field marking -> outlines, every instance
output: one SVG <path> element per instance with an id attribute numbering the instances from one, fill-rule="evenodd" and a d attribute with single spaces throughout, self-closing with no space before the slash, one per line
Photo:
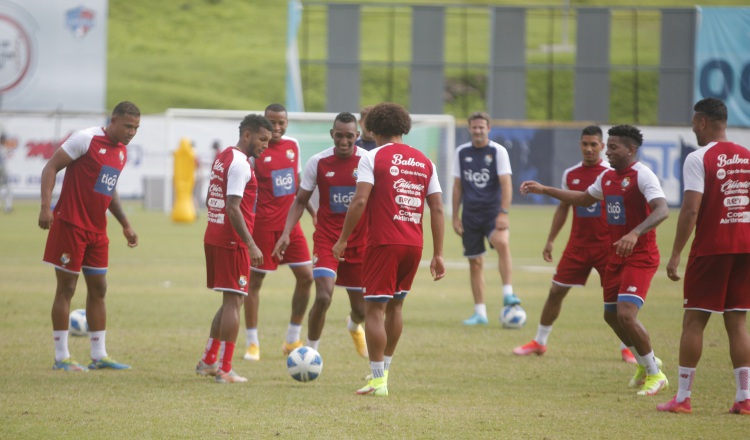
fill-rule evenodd
<path id="1" fill-rule="evenodd" d="M 518 265 L 514 265 L 513 270 L 524 272 L 537 273 L 544 273 L 555 274 L 555 267 L 553 266 Z M 467 260 L 448 260 L 444 262 L 447 269 L 468 269 L 469 267 Z M 494 261 L 486 262 L 484 266 L 486 268 L 496 268 L 498 262 Z M 420 267 L 429 267 L 430 263 L 430 260 L 421 260 Z"/>

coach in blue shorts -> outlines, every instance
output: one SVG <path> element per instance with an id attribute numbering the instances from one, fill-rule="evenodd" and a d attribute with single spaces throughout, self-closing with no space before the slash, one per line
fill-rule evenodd
<path id="1" fill-rule="evenodd" d="M 485 237 L 489 242 L 490 246 L 497 250 L 499 258 L 499 270 L 503 283 L 504 305 L 513 305 L 522 303 L 513 292 L 511 267 L 512 263 L 509 244 L 509 211 L 512 199 L 511 167 L 507 150 L 501 145 L 489 140 L 490 118 L 485 112 L 475 112 L 468 119 L 471 142 L 460 145 L 456 151 L 453 170 L 454 182 L 452 201 L 453 228 L 462 239 L 465 256 L 469 259 L 471 285 L 474 302 L 474 315 L 463 321 L 464 325 L 483 325 L 488 323 L 484 294 L 483 256 L 486 252 Z M 463 204 L 463 216 L 459 215 L 459 207 Z"/>

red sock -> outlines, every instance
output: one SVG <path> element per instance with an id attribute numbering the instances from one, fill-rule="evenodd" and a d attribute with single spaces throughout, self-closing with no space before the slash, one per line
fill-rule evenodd
<path id="1" fill-rule="evenodd" d="M 221 361 L 221 371 L 226 372 L 230 372 L 232 369 L 232 360 L 235 347 L 235 342 L 221 341 L 223 355 Z"/>
<path id="2" fill-rule="evenodd" d="M 209 338 L 202 359 L 206 364 L 213 364 L 216 362 L 219 349 L 220 349 L 221 341 L 213 339 L 214 338 Z"/>

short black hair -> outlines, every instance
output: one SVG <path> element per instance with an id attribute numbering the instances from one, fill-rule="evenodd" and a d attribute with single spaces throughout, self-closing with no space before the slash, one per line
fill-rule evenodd
<path id="1" fill-rule="evenodd" d="M 710 97 L 701 100 L 696 103 L 693 108 L 696 113 L 700 113 L 704 115 L 709 119 L 720 122 L 726 122 L 728 117 L 727 107 L 723 101 L 716 98 Z"/>
<path id="2" fill-rule="evenodd" d="M 256 133 L 262 128 L 264 128 L 271 132 L 273 131 L 273 127 L 271 123 L 263 116 L 258 114 L 249 114 L 242 120 L 239 126 L 239 132 L 241 137 L 243 130 L 248 130 L 252 133 Z"/>
<path id="3" fill-rule="evenodd" d="M 336 122 L 349 123 L 357 123 L 356 117 L 351 113 L 349 112 L 340 112 L 336 117 L 334 121 L 334 126 Z"/>
<path id="4" fill-rule="evenodd" d="M 407 110 L 401 105 L 394 103 L 380 103 L 373 107 L 367 116 L 365 123 L 367 130 L 376 135 L 388 137 L 399 136 L 408 134 L 411 128 L 411 119 Z"/>
<path id="5" fill-rule="evenodd" d="M 133 103 L 129 101 L 122 101 L 115 106 L 112 113 L 112 117 L 118 116 L 129 115 L 135 117 L 140 117 L 141 113 L 139 108 Z"/>
<path id="6" fill-rule="evenodd" d="M 619 125 L 611 127 L 608 131 L 608 136 L 616 136 L 626 138 L 630 140 L 637 148 L 641 146 L 643 142 L 643 136 L 640 130 L 633 126 L 629 125 Z"/>
<path id="7" fill-rule="evenodd" d="M 287 113 L 287 109 L 281 104 L 277 103 L 272 103 L 266 107 L 265 112 L 271 111 L 272 112 L 282 112 Z"/>
<path id="8" fill-rule="evenodd" d="M 593 135 L 597 136 L 601 139 L 603 137 L 603 133 L 600 127 L 595 125 L 590 125 L 582 129 L 581 136 L 581 137 L 585 136 L 589 136 Z"/>

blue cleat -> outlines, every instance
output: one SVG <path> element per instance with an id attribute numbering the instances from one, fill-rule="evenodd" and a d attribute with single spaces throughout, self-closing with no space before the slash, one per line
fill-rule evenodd
<path id="1" fill-rule="evenodd" d="M 470 318 L 463 320 L 463 325 L 467 326 L 486 325 L 488 324 L 488 318 L 475 313 Z"/>
<path id="2" fill-rule="evenodd" d="M 519 305 L 521 304 L 521 300 L 515 294 L 512 294 L 508 295 L 504 295 L 503 304 L 505 306 Z"/>
<path id="3" fill-rule="evenodd" d="M 118 370 L 122 370 L 131 369 L 130 365 L 123 364 L 116 361 L 110 357 L 106 357 L 99 360 L 92 360 L 88 367 L 91 370 L 111 369 Z"/>
<path id="4" fill-rule="evenodd" d="M 60 361 L 56 361 L 52 368 L 53 370 L 74 371 L 80 371 L 84 372 L 88 371 L 86 367 L 83 366 L 71 358 L 70 357 Z"/>

